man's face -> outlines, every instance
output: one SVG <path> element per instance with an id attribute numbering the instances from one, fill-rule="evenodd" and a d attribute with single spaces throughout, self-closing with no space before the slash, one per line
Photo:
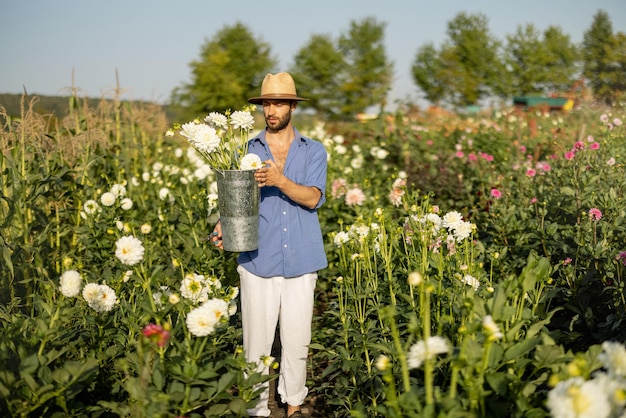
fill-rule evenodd
<path id="1" fill-rule="evenodd" d="M 266 123 L 267 126 L 270 131 L 280 131 L 286 128 L 290 122 L 292 109 L 295 107 L 292 101 L 286 100 L 263 100 L 263 110 Z"/>

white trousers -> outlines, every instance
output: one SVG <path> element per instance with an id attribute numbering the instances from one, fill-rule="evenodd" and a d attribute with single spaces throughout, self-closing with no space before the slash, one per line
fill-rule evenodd
<path id="1" fill-rule="evenodd" d="M 306 385 L 306 374 L 308 349 L 311 339 L 311 325 L 313 312 L 314 292 L 318 273 L 310 273 L 299 277 L 285 278 L 281 276 L 266 278 L 256 276 L 240 266 L 237 269 L 241 277 L 240 294 L 243 334 L 243 345 L 247 361 L 259 363 L 258 371 L 268 374 L 269 368 L 260 360 L 266 356 L 270 356 L 278 322 L 280 325 L 281 357 L 279 361 L 280 369 L 278 384 L 278 392 L 283 403 L 295 406 L 302 404 L 308 392 Z M 254 416 L 269 416 L 269 384 L 266 382 L 260 399 L 255 408 L 247 411 Z"/>

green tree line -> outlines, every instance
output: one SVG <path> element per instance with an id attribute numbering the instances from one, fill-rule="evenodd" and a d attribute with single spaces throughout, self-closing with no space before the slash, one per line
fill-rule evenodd
<path id="1" fill-rule="evenodd" d="M 581 44 L 576 44 L 557 26 L 551 26 L 541 33 L 533 24 L 521 25 L 502 41 L 490 33 L 487 16 L 480 14 L 458 13 L 447 25 L 446 38 L 440 47 L 428 42 L 416 50 L 411 69 L 412 80 L 425 99 L 435 105 L 458 107 L 473 105 L 490 98 L 509 99 L 513 96 L 563 94 L 582 82 L 591 88 L 596 99 L 608 104 L 614 104 L 624 90 L 626 79 L 626 34 L 614 33 L 609 15 L 600 9 L 594 16 Z M 328 35 L 314 34 L 296 53 L 287 71 L 292 73 L 300 90 L 311 99 L 301 105 L 328 119 L 348 118 L 373 107 L 385 108 L 394 73 L 394 65 L 387 56 L 384 44 L 386 24 L 370 17 L 358 21 L 351 21 L 348 30 L 335 38 Z M 211 111 L 240 106 L 249 97 L 256 95 L 261 81 L 266 73 L 281 70 L 269 44 L 257 37 L 242 22 L 222 28 L 202 45 L 198 59 L 190 63 L 191 81 L 178 87 L 173 91 L 170 104 L 181 116 L 196 117 Z"/>

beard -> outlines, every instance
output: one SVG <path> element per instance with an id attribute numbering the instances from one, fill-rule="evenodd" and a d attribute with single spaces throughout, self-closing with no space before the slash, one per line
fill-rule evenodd
<path id="1" fill-rule="evenodd" d="M 265 118 L 267 128 L 271 131 L 277 132 L 282 130 L 286 128 L 290 122 L 291 116 L 291 111 L 282 117 L 279 117 L 277 122 L 274 123 L 270 123 L 267 116 Z"/>

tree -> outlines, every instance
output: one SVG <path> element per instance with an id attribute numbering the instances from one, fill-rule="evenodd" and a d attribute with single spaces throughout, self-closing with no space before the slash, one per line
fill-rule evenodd
<path id="1" fill-rule="evenodd" d="M 312 100 L 302 103 L 303 108 L 309 106 L 329 118 L 350 118 L 372 106 L 379 104 L 383 108 L 385 103 L 387 94 L 391 87 L 392 65 L 388 62 L 383 42 L 384 34 L 384 24 L 378 24 L 374 18 L 366 18 L 360 22 L 352 21 L 348 33 L 340 35 L 336 42 L 327 35 L 313 35 L 308 43 L 297 52 L 294 63 L 290 70 L 298 85 L 298 90 L 303 92 Z"/>
<path id="2" fill-rule="evenodd" d="M 436 49 L 433 43 L 427 43 L 419 48 L 412 67 L 412 73 L 413 79 L 416 84 L 424 93 L 426 99 L 437 107 L 448 93 L 447 86 L 442 77 L 442 65 L 439 53 Z"/>
<path id="3" fill-rule="evenodd" d="M 519 26 L 515 34 L 507 37 L 507 46 L 504 52 L 504 60 L 510 74 L 511 94 L 518 95 L 546 94 L 568 90 L 575 78 L 576 72 L 577 48 L 571 42 L 568 36 L 563 34 L 558 27 L 551 26 L 543 33 L 543 40 L 533 24 L 528 24 L 524 26 Z"/>
<path id="4" fill-rule="evenodd" d="M 512 94 L 521 96 L 542 93 L 546 78 L 546 67 L 548 59 L 544 46 L 541 41 L 539 32 L 532 23 L 524 26 L 518 26 L 515 34 L 507 36 L 507 46 L 504 53 L 504 60 L 508 70 L 511 75 L 511 90 Z"/>
<path id="5" fill-rule="evenodd" d="M 577 46 L 571 42 L 569 35 L 564 34 L 560 28 L 555 26 L 550 26 L 545 31 L 543 37 L 543 42 L 548 58 L 546 64 L 547 74 L 545 87 L 548 92 L 563 92 L 570 89 L 578 77 L 578 65 L 580 54 Z"/>
<path id="6" fill-rule="evenodd" d="M 623 81 L 626 76 L 626 68 L 622 65 L 625 59 L 623 45 L 618 44 L 618 40 L 623 40 L 623 35 L 613 35 L 612 24 L 608 14 L 600 10 L 594 16 L 592 24 L 584 34 L 583 41 L 583 58 L 584 66 L 583 73 L 592 88 L 596 98 L 610 104 L 615 100 L 619 89 L 623 87 Z"/>
<path id="7" fill-rule="evenodd" d="M 391 87 L 393 71 L 393 65 L 388 62 L 384 45 L 384 33 L 385 25 L 370 17 L 359 22 L 351 21 L 348 33 L 340 36 L 338 43 L 339 49 L 344 55 L 349 70 L 347 74 L 346 81 L 342 86 L 343 100 L 340 113 L 344 115 L 353 115 L 364 111 L 369 107 L 379 104 L 382 112 L 385 106 L 387 95 Z"/>
<path id="8" fill-rule="evenodd" d="M 490 34 L 488 27 L 488 19 L 483 14 L 471 15 L 461 12 L 448 25 L 447 34 L 449 39 L 444 45 L 441 52 L 442 72 L 443 81 L 450 86 L 450 102 L 459 106 L 475 105 L 480 99 L 501 91 L 501 77 L 505 73 L 505 69 L 499 57 L 500 42 Z"/>
<path id="9" fill-rule="evenodd" d="M 620 97 L 620 95 L 626 93 L 626 34 L 622 32 L 615 33 L 615 43 L 616 47 L 613 51 L 613 55 L 611 59 L 616 69 L 612 82 L 612 83 L 616 98 Z"/>
<path id="10" fill-rule="evenodd" d="M 189 119 L 205 115 L 212 111 L 223 111 L 227 109 L 237 110 L 246 104 L 248 98 L 259 94 L 259 87 L 266 73 L 277 65 L 277 60 L 270 55 L 270 46 L 264 42 L 255 38 L 247 27 L 239 22 L 232 26 L 226 26 L 217 33 L 212 40 L 207 40 L 201 47 L 200 59 L 190 62 L 192 82 L 177 88 L 173 91 L 171 102 L 179 109 L 179 113 Z"/>
<path id="11" fill-rule="evenodd" d="M 295 56 L 295 64 L 289 69 L 296 83 L 298 91 L 303 93 L 310 100 L 301 104 L 303 108 L 311 107 L 319 114 L 329 118 L 337 118 L 341 107 L 341 86 L 345 82 L 346 64 L 342 54 L 336 48 L 330 36 L 326 35 L 313 35 L 307 44 L 298 51 Z"/>

